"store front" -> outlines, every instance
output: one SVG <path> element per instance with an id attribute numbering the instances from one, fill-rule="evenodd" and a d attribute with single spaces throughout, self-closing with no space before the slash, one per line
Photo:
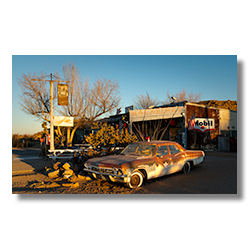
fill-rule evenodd
<path id="1" fill-rule="evenodd" d="M 150 109 L 138 110 L 129 110 L 129 122 L 130 128 L 137 136 L 141 140 L 148 138 L 151 140 L 173 140 L 177 141 L 184 146 L 185 144 L 185 140 L 183 140 L 185 132 L 185 107 L 182 105 L 185 103 L 179 103 L 179 105 L 172 105 L 159 107 Z"/>
<path id="2" fill-rule="evenodd" d="M 199 105 L 185 102 L 181 102 L 150 109 L 138 110 L 129 110 L 129 120 L 130 130 L 134 132 L 140 140 L 144 140 L 149 137 L 152 140 L 167 140 L 179 142 L 184 147 L 188 149 L 217 150 L 218 145 L 219 123 L 219 112 L 217 108 L 207 107 L 203 105 Z"/>

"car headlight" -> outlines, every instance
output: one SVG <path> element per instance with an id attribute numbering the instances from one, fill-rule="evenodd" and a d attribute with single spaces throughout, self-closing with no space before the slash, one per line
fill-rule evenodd
<path id="1" fill-rule="evenodd" d="M 87 169 L 91 169 L 92 168 L 91 164 L 87 163 L 84 164 L 84 165 Z"/>
<path id="2" fill-rule="evenodd" d="M 117 174 L 119 175 L 123 175 L 123 171 L 120 169 L 119 169 Z"/>

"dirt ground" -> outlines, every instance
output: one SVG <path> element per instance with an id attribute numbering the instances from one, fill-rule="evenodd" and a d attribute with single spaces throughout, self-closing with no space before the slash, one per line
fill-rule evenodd
<path id="1" fill-rule="evenodd" d="M 72 182 L 68 180 L 63 180 L 62 178 L 52 179 L 48 177 L 45 171 L 21 172 L 12 173 L 12 194 L 237 194 L 237 153 L 223 152 L 207 152 L 205 161 L 201 164 L 195 167 L 187 174 L 178 173 L 146 181 L 139 189 L 130 189 L 126 187 L 121 183 L 115 183 L 102 180 L 84 180 L 77 178 L 73 179 Z M 62 186 L 68 183 L 74 183 L 80 183 L 75 185 L 75 187 Z"/>
<path id="2" fill-rule="evenodd" d="M 59 178 L 54 178 L 56 179 L 49 178 L 45 172 L 36 172 L 32 171 L 26 172 L 13 173 L 12 178 L 12 193 L 15 194 L 146 194 L 150 192 L 142 187 L 132 190 L 121 183 L 114 183 L 102 180 L 93 180 L 89 178 L 82 179 L 76 177 L 71 181 L 67 179 Z M 64 185 L 73 185 L 66 187 Z"/>

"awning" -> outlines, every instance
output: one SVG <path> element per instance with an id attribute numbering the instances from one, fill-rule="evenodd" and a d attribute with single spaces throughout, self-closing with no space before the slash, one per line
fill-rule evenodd
<path id="1" fill-rule="evenodd" d="M 131 110 L 129 111 L 130 119 L 130 123 L 135 122 L 153 120 L 167 119 L 174 118 L 183 117 L 183 114 L 187 113 L 185 107 L 181 106 L 176 106 L 178 107 L 157 108 L 153 109 L 135 110 Z"/>

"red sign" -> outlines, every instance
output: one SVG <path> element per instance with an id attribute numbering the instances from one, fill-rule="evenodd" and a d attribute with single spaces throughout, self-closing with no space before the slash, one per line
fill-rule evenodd
<path id="1" fill-rule="evenodd" d="M 171 120 L 170 125 L 173 126 L 176 124 L 175 120 Z"/>

